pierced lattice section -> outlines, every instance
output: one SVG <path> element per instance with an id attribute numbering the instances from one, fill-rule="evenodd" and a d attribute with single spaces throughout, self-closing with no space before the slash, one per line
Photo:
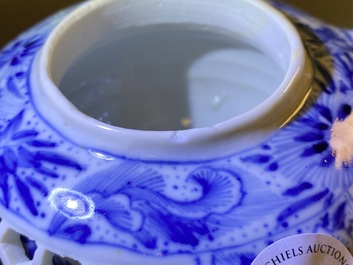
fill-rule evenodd
<path id="1" fill-rule="evenodd" d="M 39 248 L 34 257 L 33 262 L 31 265 L 58 265 L 84 265 L 78 261 L 75 260 L 67 257 L 62 257 L 56 254 L 42 248 Z"/>
<path id="2" fill-rule="evenodd" d="M 12 230 L 3 222 L 1 222 L 0 227 L 0 258 L 2 261 L 3 265 L 16 265 L 20 264 L 22 265 L 27 264 L 31 261 L 27 257 L 20 238 L 20 234 L 19 234 Z"/>
<path id="3" fill-rule="evenodd" d="M 42 247 L 33 240 L 25 236 L 20 234 L 13 230 L 4 222 L 0 220 L 0 265 L 88 265 L 90 264 L 85 264 L 71 258 L 66 257 L 62 257 L 59 255 L 49 251 Z"/>

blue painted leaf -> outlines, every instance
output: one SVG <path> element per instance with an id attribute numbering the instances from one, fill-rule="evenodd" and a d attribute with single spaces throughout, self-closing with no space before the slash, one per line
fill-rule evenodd
<path id="1" fill-rule="evenodd" d="M 24 113 L 24 111 L 22 111 L 14 117 L 9 123 L 3 132 L 3 136 L 5 139 L 9 139 L 16 133 L 17 133 L 21 125 L 23 119 Z"/>
<path id="2" fill-rule="evenodd" d="M 344 221 L 346 214 L 346 202 L 344 202 L 340 204 L 336 210 L 333 215 L 333 228 L 336 229 L 342 229 L 344 226 Z"/>
<path id="3" fill-rule="evenodd" d="M 2 191 L 3 198 L 5 207 L 8 208 L 10 203 L 11 195 L 11 194 L 9 191 L 9 185 L 8 181 L 9 177 L 5 170 L 4 170 L 2 166 L 0 166 L 0 187 Z"/>
<path id="4" fill-rule="evenodd" d="M 282 222 L 288 218 L 305 209 L 309 207 L 323 199 L 323 198 L 329 194 L 329 190 L 327 189 L 323 191 L 311 196 L 307 198 L 305 198 L 293 204 L 280 213 L 280 214 L 277 219 L 280 222 Z"/>
<path id="5" fill-rule="evenodd" d="M 15 96 L 19 98 L 22 97 L 22 96 L 15 82 L 13 77 L 9 77 L 7 81 L 7 87 L 9 92 L 10 92 Z"/>
<path id="6" fill-rule="evenodd" d="M 325 216 L 323 216 L 321 220 L 322 222 L 322 224 L 321 224 L 323 228 L 327 228 L 328 227 L 330 222 L 329 221 L 329 214 L 327 213 L 326 212 Z"/>
<path id="7" fill-rule="evenodd" d="M 44 197 L 47 197 L 49 192 L 45 185 L 43 185 L 43 183 L 31 177 L 27 177 L 26 179 L 26 183 L 27 183 L 35 189 L 39 191 Z"/>
<path id="8" fill-rule="evenodd" d="M 16 152 L 12 149 L 7 147 L 4 148 L 3 161 L 5 169 L 10 173 L 13 174 L 16 172 L 17 168 L 17 156 Z"/>
<path id="9" fill-rule="evenodd" d="M 27 48 L 36 47 L 40 47 L 41 45 L 40 40 L 42 39 L 40 35 L 37 34 L 35 35 L 28 41 L 24 44 L 24 48 L 29 49 Z"/>
<path id="10" fill-rule="evenodd" d="M 333 118 L 331 112 L 329 108 L 325 106 L 320 104 L 316 104 L 314 107 L 325 119 L 331 123 L 333 122 Z"/>
<path id="11" fill-rule="evenodd" d="M 307 157 L 322 153 L 323 152 L 327 150 L 329 146 L 327 142 L 321 142 L 316 144 L 315 144 L 306 149 L 302 152 L 301 157 Z"/>
<path id="12" fill-rule="evenodd" d="M 36 168 L 40 167 L 41 165 L 40 161 L 35 160 L 35 154 L 24 147 L 22 146 L 20 146 L 17 151 L 18 157 L 18 164 L 20 167 L 29 168 L 29 167 Z"/>
<path id="13" fill-rule="evenodd" d="M 39 133 L 37 131 L 33 130 L 22 130 L 24 131 L 20 131 L 13 134 L 11 138 L 13 140 L 28 139 L 32 139 L 38 136 Z"/>
<path id="14" fill-rule="evenodd" d="M 42 140 L 29 140 L 31 141 L 27 141 L 26 144 L 30 146 L 36 147 L 40 147 L 49 148 L 55 147 L 58 145 L 54 142 Z"/>
<path id="15" fill-rule="evenodd" d="M 323 134 L 319 134 L 312 132 L 308 132 L 308 133 L 295 137 L 294 138 L 295 141 L 304 142 L 320 141 L 321 140 L 325 137 L 324 136 Z"/>
<path id="16" fill-rule="evenodd" d="M 55 171 L 51 169 L 45 168 L 45 167 L 41 165 L 35 168 L 35 170 L 39 173 L 51 178 L 55 178 L 53 179 L 59 178 L 59 174 Z"/>
<path id="17" fill-rule="evenodd" d="M 261 164 L 269 162 L 272 158 L 272 156 L 268 155 L 263 155 L 259 154 L 257 155 L 253 155 L 241 158 L 242 161 L 244 162 L 255 163 L 259 163 Z"/>
<path id="18" fill-rule="evenodd" d="M 27 206 L 28 210 L 33 214 L 31 215 L 37 216 L 38 214 L 32 195 L 29 188 L 28 187 L 21 179 L 17 178 L 15 178 L 15 181 L 18 192 L 19 197 L 21 198 L 23 203 Z"/>
<path id="19" fill-rule="evenodd" d="M 310 183 L 308 182 L 304 182 L 294 187 L 292 187 L 283 192 L 282 195 L 287 196 L 297 196 L 303 192 L 312 188 L 314 186 Z"/>
<path id="20" fill-rule="evenodd" d="M 312 127 L 321 131 L 325 131 L 325 130 L 329 129 L 330 126 L 325 123 L 319 122 L 315 120 L 308 118 L 303 118 L 299 120 L 299 122 L 306 125 L 310 125 Z"/>
<path id="21" fill-rule="evenodd" d="M 59 154 L 53 153 L 55 152 L 38 151 L 37 153 L 36 151 L 35 158 L 36 160 L 48 162 L 54 164 L 71 168 L 73 168 L 80 171 L 83 170 L 83 167 L 79 164 L 71 159 Z"/>
<path id="22" fill-rule="evenodd" d="M 21 54 L 21 57 L 33 55 L 43 44 L 43 38 L 40 36 L 36 36 L 32 38 L 31 41 L 27 42 L 24 46 L 24 49 Z"/>

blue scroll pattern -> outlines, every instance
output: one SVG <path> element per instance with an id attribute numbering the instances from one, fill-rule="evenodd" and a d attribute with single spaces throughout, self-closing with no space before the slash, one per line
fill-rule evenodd
<path id="1" fill-rule="evenodd" d="M 250 264 L 259 252 L 268 245 L 282 237 L 305 232 L 323 232 L 334 236 L 343 242 L 349 249 L 353 251 L 353 201 L 351 187 L 353 183 L 353 172 L 350 165 L 337 172 L 329 144 L 330 130 L 335 119 L 343 120 L 350 114 L 353 106 L 353 35 L 351 31 L 337 29 L 323 24 L 281 4 L 271 3 L 278 8 L 286 11 L 300 32 L 316 71 L 311 96 L 296 117 L 267 141 L 256 147 L 224 158 L 217 157 L 208 161 L 180 162 L 166 161 L 162 163 L 117 157 L 111 154 L 97 157 L 95 151 L 83 148 L 62 137 L 60 133 L 43 120 L 31 100 L 28 82 L 31 62 L 52 29 L 68 12 L 62 12 L 38 25 L 9 44 L 0 54 L 0 201 L 2 214 L 11 220 L 23 219 L 29 224 L 29 228 L 45 233 L 51 239 L 67 240 L 79 245 L 100 246 L 119 248 L 141 257 L 173 257 L 179 255 L 196 265 Z"/>

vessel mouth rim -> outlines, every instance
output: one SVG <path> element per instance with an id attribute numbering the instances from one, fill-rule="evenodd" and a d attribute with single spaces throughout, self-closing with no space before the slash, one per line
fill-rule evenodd
<path id="1" fill-rule="evenodd" d="M 257 135 L 266 132 L 272 133 L 288 121 L 300 108 L 310 92 L 312 72 L 312 68 L 299 35 L 292 23 L 281 13 L 269 4 L 261 1 L 241 0 L 241 3 L 263 14 L 280 29 L 282 34 L 288 39 L 291 57 L 287 70 L 281 83 L 271 96 L 249 111 L 211 126 L 181 130 L 161 131 L 149 131 L 124 128 L 107 124 L 86 115 L 79 111 L 60 91 L 53 77 L 52 68 L 55 63 L 52 59 L 52 55 L 63 37 L 68 37 L 68 29 L 89 18 L 97 15 L 102 9 L 114 4 L 114 0 L 102 0 L 84 3 L 65 18 L 50 34 L 41 51 L 36 57 L 34 66 L 45 71 L 35 71 L 31 79 L 36 85 L 32 85 L 32 94 L 38 110 L 45 120 L 69 139 L 83 146 L 91 146 L 93 150 L 107 150 L 114 153 L 124 154 L 128 153 L 135 157 L 140 157 L 147 159 L 158 157 L 162 154 L 168 159 L 176 159 L 186 152 L 189 159 L 204 159 L 203 151 L 205 147 L 215 147 L 217 142 L 237 138 L 239 143 L 252 134 Z M 282 113 L 282 118 L 278 119 L 270 115 L 290 104 L 292 104 L 287 113 Z M 235 152 L 234 148 L 230 150 L 226 148 L 221 150 L 214 150 L 220 157 Z M 143 148 L 150 148 L 154 151 L 142 151 Z M 226 4 L 233 1 L 223 0 L 219 1 Z M 240 149 L 248 147 L 241 144 Z M 145 2 L 160 2 L 151 0 Z M 195 155 L 188 152 L 192 151 Z"/>

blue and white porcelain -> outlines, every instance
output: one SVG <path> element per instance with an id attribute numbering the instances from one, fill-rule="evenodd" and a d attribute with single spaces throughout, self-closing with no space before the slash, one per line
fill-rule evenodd
<path id="1" fill-rule="evenodd" d="M 335 167 L 335 158 L 329 143 L 331 127 L 336 119 L 343 120 L 352 112 L 353 100 L 353 31 L 332 27 L 278 2 L 267 3 L 256 0 L 172 0 L 168 1 L 152 0 L 96 0 L 87 2 L 54 15 L 21 35 L 5 47 L 0 54 L 0 176 L 0 257 L 4 265 L 23 264 L 50 264 L 191 265 L 250 265 L 254 258 L 271 243 L 287 236 L 304 233 L 324 233 L 336 237 L 353 252 L 353 170 L 348 164 L 339 169 Z M 221 52 L 198 62 L 190 75 L 191 88 L 190 97 L 193 107 L 193 119 L 199 122 L 195 129 L 162 131 L 128 129 L 107 124 L 82 113 L 56 88 L 69 66 L 95 43 L 129 28 L 160 24 L 167 25 L 190 24 L 230 32 L 273 59 L 283 73 L 281 81 L 262 102 L 252 105 L 252 97 L 244 98 L 245 106 L 252 106 L 243 113 L 211 125 L 203 125 L 212 115 L 226 117 L 228 111 L 214 110 L 206 115 L 201 106 L 208 94 L 199 90 L 196 77 L 220 61 L 232 64 L 235 58 L 247 62 L 244 53 Z M 236 81 L 268 87 L 267 81 L 256 83 L 257 75 L 235 77 Z M 267 70 L 266 63 L 256 70 L 257 60 L 249 60 L 250 67 L 261 74 Z M 222 77 L 223 73 L 216 64 L 212 78 Z"/>

